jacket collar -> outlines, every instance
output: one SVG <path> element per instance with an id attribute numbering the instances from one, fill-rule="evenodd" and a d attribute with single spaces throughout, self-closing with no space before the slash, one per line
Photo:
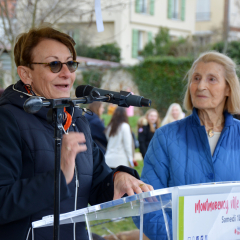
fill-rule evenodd
<path id="1" fill-rule="evenodd" d="M 198 114 L 198 109 L 194 108 L 193 107 L 192 116 L 192 124 L 198 127 L 201 126 L 200 120 Z M 224 115 L 225 121 L 224 127 L 228 127 L 232 125 L 233 125 L 233 116 L 229 113 L 226 111 L 224 111 Z"/>
<path id="2" fill-rule="evenodd" d="M 5 90 L 0 99 L 0 105 L 9 104 L 9 103 L 13 105 L 23 109 L 23 106 L 25 102 L 31 95 L 29 95 L 24 87 L 24 83 L 20 80 L 16 83 L 17 84 L 11 85 Z M 46 120 L 47 114 L 50 108 L 42 107 L 35 115 L 45 120 Z M 73 118 L 73 122 L 77 121 L 76 120 L 76 118 L 80 117 L 82 114 L 82 110 L 77 107 L 75 107 L 74 110 Z M 73 107 L 69 107 L 68 106 L 67 110 L 72 116 L 73 111 Z"/>

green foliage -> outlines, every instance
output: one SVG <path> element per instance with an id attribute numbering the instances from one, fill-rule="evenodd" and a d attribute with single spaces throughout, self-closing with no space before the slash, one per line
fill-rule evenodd
<path id="1" fill-rule="evenodd" d="M 179 39 L 174 41 L 172 40 L 169 34 L 169 30 L 168 28 L 160 27 L 159 31 L 155 37 L 154 40 L 145 45 L 144 49 L 141 51 L 140 55 L 144 56 L 142 57 L 157 56 L 178 56 L 178 48 L 185 44 L 187 40 L 182 38 Z"/>
<path id="2" fill-rule="evenodd" d="M 140 161 L 136 161 L 138 162 L 138 166 L 135 166 L 134 168 L 138 173 L 140 177 L 141 175 L 144 163 L 144 161 L 142 160 Z"/>
<path id="3" fill-rule="evenodd" d="M 84 71 L 82 72 L 83 76 L 83 80 L 84 84 L 88 84 L 98 88 L 100 87 L 102 77 L 104 73 L 105 72 L 100 71 L 96 69 L 89 71 Z"/>
<path id="4" fill-rule="evenodd" d="M 144 62 L 129 69 L 129 71 L 133 74 L 133 78 L 137 85 L 139 89 L 141 95 L 152 100 L 152 107 L 157 109 L 162 119 L 165 115 L 167 110 L 170 104 L 175 102 L 182 105 L 184 93 L 186 82 L 183 81 L 188 70 L 190 69 L 193 59 L 184 57 L 178 57 L 180 58 L 173 57 L 155 57 L 147 58 Z M 145 107 L 144 110 L 148 110 Z"/>
<path id="5" fill-rule="evenodd" d="M 141 95 L 152 100 L 152 107 L 157 109 L 162 119 L 165 115 L 167 110 L 170 104 L 175 102 L 182 105 L 184 93 L 186 82 L 183 81 L 186 75 L 192 64 L 193 60 L 192 58 L 184 57 L 180 57 L 167 56 L 163 57 L 151 57 L 147 58 L 141 63 L 132 67 L 126 68 L 132 75 Z M 101 79 L 104 72 L 98 71 L 92 71 L 87 72 L 83 72 L 84 78 L 84 84 L 89 84 L 100 88 Z M 131 124 L 131 121 L 137 121 L 137 119 L 129 117 L 129 121 L 131 126 L 134 133 L 137 133 L 136 123 Z M 145 111 L 149 108 L 142 108 L 143 111 Z M 105 121 L 105 124 L 108 124 L 108 121 Z M 110 117 L 108 120 L 110 121 Z"/>
<path id="6" fill-rule="evenodd" d="M 90 224 L 92 226 L 91 229 L 92 232 L 97 234 L 101 236 L 104 235 L 110 235 L 110 233 L 106 230 L 108 229 L 112 232 L 116 234 L 122 232 L 126 231 L 130 231 L 136 229 L 136 227 L 131 217 L 126 217 L 128 218 L 124 218 L 120 221 L 99 220 L 91 221 Z"/>
<path id="7" fill-rule="evenodd" d="M 240 63 L 240 41 L 231 41 L 233 42 L 229 42 L 228 45 L 226 53 L 229 57 L 233 59 L 238 63 Z M 212 49 L 217 51 L 219 52 L 223 52 L 224 48 L 224 42 L 219 42 L 215 44 L 214 44 L 212 48 Z"/>
<path id="8" fill-rule="evenodd" d="M 112 43 L 108 44 L 104 44 L 100 46 L 94 47 L 89 46 L 85 45 L 78 45 L 77 44 L 76 49 L 78 56 L 93 58 L 103 60 L 111 61 L 116 62 L 120 62 L 121 58 L 120 59 L 121 50 L 117 45 L 116 43 Z"/>

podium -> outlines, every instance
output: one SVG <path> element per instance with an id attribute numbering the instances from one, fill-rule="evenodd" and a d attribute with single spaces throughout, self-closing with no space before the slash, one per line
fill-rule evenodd
<path id="1" fill-rule="evenodd" d="M 240 239 L 240 182 L 220 182 L 216 183 L 209 183 L 181 186 L 156 190 L 135 195 L 81 209 L 60 215 L 60 225 L 79 222 L 86 222 L 88 232 L 89 240 L 92 240 L 93 225 L 94 226 L 99 224 L 95 222 L 106 222 L 118 220 L 134 217 L 135 223 L 139 228 L 139 240 L 143 240 L 144 217 L 154 212 L 161 210 L 165 225 L 168 240 L 197 240 L 230 239 Z M 53 216 L 47 216 L 42 219 L 32 223 L 32 235 L 34 240 L 34 229 L 49 226 L 53 226 Z M 112 234 L 114 239 L 118 239 L 115 234 L 109 229 L 108 233 Z"/>

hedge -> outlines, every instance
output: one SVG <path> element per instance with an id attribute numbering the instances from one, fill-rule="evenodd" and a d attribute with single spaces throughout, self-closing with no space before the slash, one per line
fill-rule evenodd
<path id="1" fill-rule="evenodd" d="M 164 57 L 153 57 L 145 59 L 143 62 L 128 69 L 132 73 L 134 81 L 135 81 L 139 89 L 141 95 L 152 100 L 152 107 L 157 109 L 162 119 L 165 115 L 167 110 L 170 104 L 175 102 L 180 104 L 182 106 L 186 83 L 188 83 L 184 79 L 193 62 L 193 59 L 184 57 L 175 57 L 168 56 Z"/>
<path id="2" fill-rule="evenodd" d="M 193 59 L 184 57 L 177 57 L 168 56 L 164 57 L 153 57 L 147 58 L 141 63 L 132 67 L 124 68 L 132 74 L 133 78 L 137 85 L 139 89 L 140 95 L 141 95 L 152 100 L 152 108 L 156 108 L 160 114 L 162 119 L 165 115 L 167 110 L 170 104 L 175 102 L 180 104 L 182 106 L 183 99 L 185 90 L 186 81 L 184 79 L 193 62 Z M 83 72 L 83 78 L 84 84 L 89 84 L 96 87 L 100 87 L 101 81 L 104 71 L 99 70 L 95 69 L 96 70 L 87 71 Z M 142 108 L 143 111 L 145 111 L 149 108 Z M 113 69 L 114 72 L 118 69 Z"/>

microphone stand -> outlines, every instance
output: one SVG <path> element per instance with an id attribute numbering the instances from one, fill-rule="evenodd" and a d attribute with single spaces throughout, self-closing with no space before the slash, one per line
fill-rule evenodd
<path id="1" fill-rule="evenodd" d="M 54 182 L 54 218 L 53 239 L 55 240 L 59 240 L 59 233 L 60 228 L 59 224 L 60 208 L 60 183 L 61 167 L 60 169 L 61 163 L 61 151 L 63 128 L 62 124 L 63 122 L 64 111 L 63 108 L 65 107 L 74 106 L 77 104 L 82 103 L 86 104 L 95 101 L 104 101 L 109 100 L 109 97 L 101 97 L 97 91 L 95 91 L 89 96 L 73 99 L 69 98 L 55 99 L 42 99 L 41 97 L 35 96 L 31 97 L 25 101 L 24 106 L 24 110 L 29 113 L 35 113 L 39 111 L 42 107 L 46 107 L 50 108 L 47 114 L 47 119 L 49 123 L 54 123 L 54 131 L 55 145 L 54 149 L 55 155 L 55 159 Z"/>

